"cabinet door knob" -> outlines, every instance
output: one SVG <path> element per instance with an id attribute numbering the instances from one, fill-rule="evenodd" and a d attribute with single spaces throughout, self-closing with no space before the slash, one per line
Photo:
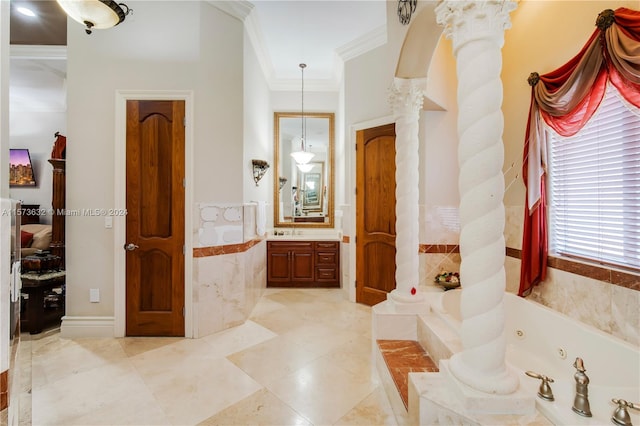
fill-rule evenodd
<path id="1" fill-rule="evenodd" d="M 133 251 L 139 248 L 139 246 L 135 244 L 131 243 L 124 245 L 124 249 L 128 251 Z"/>

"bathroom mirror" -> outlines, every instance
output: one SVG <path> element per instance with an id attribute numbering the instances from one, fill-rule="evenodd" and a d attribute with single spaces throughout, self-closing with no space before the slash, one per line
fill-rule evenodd
<path id="1" fill-rule="evenodd" d="M 304 117 L 299 113 L 274 112 L 274 119 L 274 227 L 321 227 L 332 228 L 334 224 L 334 191 L 333 182 L 334 172 L 333 167 L 334 145 L 334 113 L 304 113 Z M 299 166 L 291 155 L 292 152 L 303 150 L 315 154 L 306 165 Z M 300 142 L 303 129 L 305 133 L 305 143 Z"/>

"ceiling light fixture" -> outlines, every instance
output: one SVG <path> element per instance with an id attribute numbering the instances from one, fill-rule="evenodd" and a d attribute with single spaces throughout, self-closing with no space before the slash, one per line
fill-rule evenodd
<path id="1" fill-rule="evenodd" d="M 112 0 L 57 0 L 58 3 L 69 17 L 84 25 L 86 34 L 91 34 L 93 29 L 104 29 L 111 28 L 124 21 L 126 16 L 134 11 L 123 3 L 117 3 Z"/>
<path id="2" fill-rule="evenodd" d="M 307 163 L 309 164 L 297 164 L 298 169 L 302 172 L 304 173 L 308 173 L 309 172 L 313 169 L 314 165 L 315 164 L 311 164 Z"/>
<path id="3" fill-rule="evenodd" d="M 306 152 L 305 127 L 304 104 L 304 69 L 306 68 L 306 64 L 302 63 L 299 66 L 301 70 L 301 76 L 302 74 L 301 82 L 302 80 L 301 87 L 302 87 L 301 92 L 301 147 L 300 151 L 295 151 L 290 154 L 298 165 L 304 165 L 308 163 L 313 158 L 315 154 L 310 152 Z"/>

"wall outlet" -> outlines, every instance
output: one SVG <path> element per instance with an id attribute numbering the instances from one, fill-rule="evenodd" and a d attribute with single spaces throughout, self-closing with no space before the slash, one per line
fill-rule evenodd
<path id="1" fill-rule="evenodd" d="M 106 229 L 110 229 L 113 228 L 113 217 L 111 216 L 105 216 L 104 221 L 104 226 Z"/>
<path id="2" fill-rule="evenodd" d="M 95 288 L 91 288 L 93 289 L 90 289 L 90 302 L 93 303 L 99 303 L 100 301 L 100 294 L 99 289 Z"/>

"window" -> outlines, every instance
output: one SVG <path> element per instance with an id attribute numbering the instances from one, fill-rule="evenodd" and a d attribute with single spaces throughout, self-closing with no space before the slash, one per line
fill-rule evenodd
<path id="1" fill-rule="evenodd" d="M 552 253 L 563 256 L 570 256 L 640 270 L 640 110 L 627 103 L 611 85 L 610 85 L 599 108 L 586 126 L 577 134 L 571 137 L 561 137 L 548 127 L 549 179 L 549 193 L 550 249 Z"/>

